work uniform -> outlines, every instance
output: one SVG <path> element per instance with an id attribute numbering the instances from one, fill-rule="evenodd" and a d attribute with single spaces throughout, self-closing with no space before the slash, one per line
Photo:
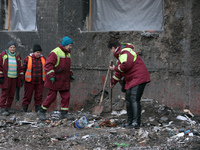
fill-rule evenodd
<path id="1" fill-rule="evenodd" d="M 24 94 L 24 96 L 22 101 L 22 105 L 25 106 L 29 105 L 31 102 L 32 97 L 34 90 L 35 92 L 34 98 L 35 106 L 40 106 L 42 103 L 43 91 L 44 87 L 45 75 L 45 68 L 44 70 L 45 63 L 45 59 L 42 54 L 41 57 L 37 58 L 35 57 L 34 53 L 32 53 L 24 59 L 23 64 L 23 70 L 25 74 Z"/>
<path id="2" fill-rule="evenodd" d="M 125 43 L 116 48 L 114 55 L 117 59 L 118 61 L 116 66 L 115 67 L 115 74 L 112 79 L 112 84 L 115 85 L 123 76 L 126 83 L 124 89 L 126 89 L 126 102 L 127 112 L 129 124 L 135 123 L 140 126 L 141 113 L 141 109 L 140 100 L 144 90 L 146 83 L 150 82 L 150 77 L 146 67 L 141 58 L 134 50 L 134 46 L 129 43 Z"/>
<path id="3" fill-rule="evenodd" d="M 1 52 L 0 57 L 0 78 L 3 78 L 3 84 L 0 84 L 1 91 L 0 106 L 1 110 L 3 108 L 10 108 L 12 104 L 14 97 L 16 89 L 17 86 L 18 88 L 22 87 L 22 84 L 24 77 L 22 63 L 20 54 L 17 52 L 13 53 L 15 54 L 10 54 L 9 50 L 4 50 L 6 51 Z"/>
<path id="4" fill-rule="evenodd" d="M 70 94 L 70 76 L 74 75 L 72 74 L 74 73 L 70 70 L 71 64 L 71 56 L 70 51 L 66 50 L 61 44 L 60 46 L 51 51 L 51 52 L 48 57 L 47 57 L 45 66 L 46 76 L 47 76 L 45 80 L 44 86 L 49 89 L 49 92 L 46 99 L 45 100 L 42 105 L 43 110 L 47 110 L 55 99 L 56 99 L 57 93 L 58 90 L 60 94 L 62 99 L 61 100 L 61 111 L 67 111 L 69 110 Z M 55 82 L 52 83 L 50 79 L 51 78 L 55 78 Z"/>

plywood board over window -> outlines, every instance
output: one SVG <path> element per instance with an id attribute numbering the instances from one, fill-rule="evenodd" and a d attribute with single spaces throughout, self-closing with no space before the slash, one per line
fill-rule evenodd
<path id="1" fill-rule="evenodd" d="M 90 0 L 89 9 L 89 14 L 88 31 L 132 31 L 136 30 L 138 31 L 153 30 L 160 31 L 164 30 L 163 8 L 164 2 L 163 0 Z"/>
<path id="2" fill-rule="evenodd" d="M 4 29 L 10 31 L 35 31 L 37 30 L 36 19 L 36 4 L 37 0 L 6 0 L 7 4 L 8 3 L 7 7 L 5 10 L 7 12 L 5 18 L 5 22 Z"/>

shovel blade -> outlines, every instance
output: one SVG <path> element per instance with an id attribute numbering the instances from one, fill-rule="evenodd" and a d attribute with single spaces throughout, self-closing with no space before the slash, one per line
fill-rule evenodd
<path id="1" fill-rule="evenodd" d="M 96 115 L 100 115 L 103 110 L 103 106 L 95 106 L 93 109 L 93 113 L 91 114 Z"/>

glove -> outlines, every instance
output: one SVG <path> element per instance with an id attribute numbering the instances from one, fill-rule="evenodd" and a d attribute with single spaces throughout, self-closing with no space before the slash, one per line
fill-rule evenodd
<path id="1" fill-rule="evenodd" d="M 0 80 L 0 84 L 3 84 L 4 80 L 4 77 L 1 77 Z"/>
<path id="2" fill-rule="evenodd" d="M 76 79 L 75 78 L 72 74 L 72 76 L 70 76 L 70 82 L 72 82 Z"/>
<path id="3" fill-rule="evenodd" d="M 50 78 L 50 80 L 53 84 L 55 82 L 55 78 Z"/>
<path id="4" fill-rule="evenodd" d="M 123 88 L 125 88 L 125 83 L 126 85 L 125 79 L 124 79 L 119 82 L 121 86 L 121 90 L 124 94 L 126 91 L 127 90 Z"/>

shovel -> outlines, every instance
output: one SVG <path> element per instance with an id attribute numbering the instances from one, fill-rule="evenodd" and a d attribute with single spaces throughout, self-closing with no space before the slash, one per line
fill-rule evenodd
<path id="1" fill-rule="evenodd" d="M 111 113 L 112 111 L 112 87 L 110 90 L 110 104 L 111 106 L 110 105 L 111 109 Z M 112 82 L 113 70 L 112 72 L 111 70 L 110 79 L 110 85 Z M 113 61 L 111 59 L 110 66 L 113 66 Z"/>
<path id="2" fill-rule="evenodd" d="M 99 105 L 94 107 L 93 109 L 93 113 L 91 114 L 96 115 L 100 115 L 103 110 L 103 106 L 101 106 L 102 101 L 103 99 L 105 88 L 109 73 L 110 68 L 110 64 L 107 71 L 107 73 L 103 87 L 102 95 L 101 96 Z M 111 62 L 110 63 L 111 65 Z"/>

